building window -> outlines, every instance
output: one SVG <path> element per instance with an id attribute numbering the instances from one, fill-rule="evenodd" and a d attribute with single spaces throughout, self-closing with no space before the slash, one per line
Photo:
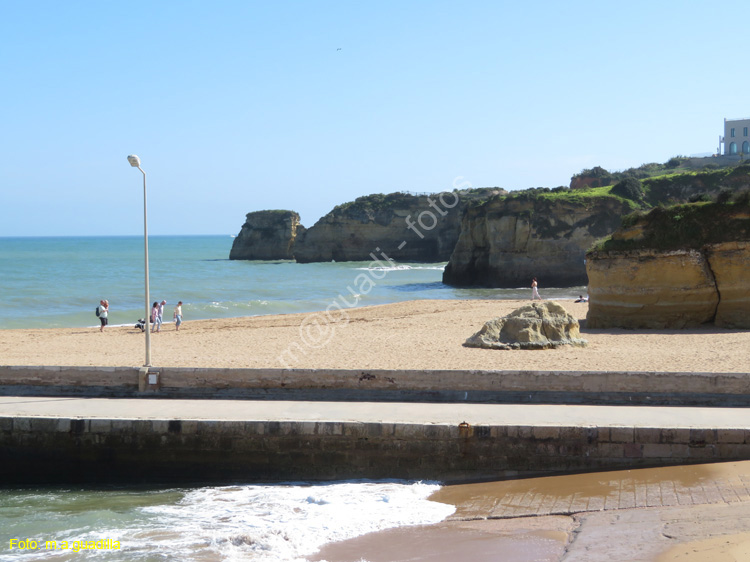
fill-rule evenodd
<path id="1" fill-rule="evenodd" d="M 742 153 L 745 154 L 749 154 L 750 152 L 750 144 L 748 141 L 744 141 L 742 145 Z"/>
<path id="2" fill-rule="evenodd" d="M 734 138 L 735 136 L 735 128 L 731 128 L 730 131 L 730 137 Z"/>
<path id="3" fill-rule="evenodd" d="M 743 130 L 743 136 L 748 136 L 748 127 L 744 127 Z"/>
<path id="4" fill-rule="evenodd" d="M 729 146 L 729 154 L 737 154 L 737 145 L 735 142 L 731 142 Z"/>

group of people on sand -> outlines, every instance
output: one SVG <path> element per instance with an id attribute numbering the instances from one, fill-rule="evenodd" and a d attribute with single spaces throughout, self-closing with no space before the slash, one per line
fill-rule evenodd
<path id="1" fill-rule="evenodd" d="M 152 325 L 151 332 L 160 332 L 163 321 L 163 315 L 164 307 L 167 303 L 166 299 L 159 302 L 154 302 L 151 311 L 151 316 L 150 320 Z M 178 301 L 178 302 L 174 309 L 173 318 L 177 332 L 179 331 L 182 321 L 182 301 Z"/>
<path id="2" fill-rule="evenodd" d="M 151 310 L 150 321 L 152 325 L 151 332 L 160 332 L 163 321 L 164 306 L 168 303 L 165 299 L 160 302 L 154 302 Z M 108 300 L 104 299 L 99 302 L 96 312 L 100 320 L 100 333 L 108 324 L 108 320 L 109 304 Z M 175 307 L 173 317 L 176 329 L 178 332 L 182 322 L 182 301 L 179 301 Z M 140 320 L 139 326 L 145 321 Z"/>

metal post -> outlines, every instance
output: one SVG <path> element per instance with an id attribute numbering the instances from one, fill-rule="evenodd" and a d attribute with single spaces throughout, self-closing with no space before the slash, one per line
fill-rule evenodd
<path id="1" fill-rule="evenodd" d="M 144 217 L 144 254 L 145 266 L 144 270 L 145 276 L 145 338 L 146 352 L 145 363 L 146 373 L 151 364 L 150 316 L 149 271 L 148 242 L 147 213 L 147 203 L 146 172 L 141 168 L 139 156 L 135 155 L 130 155 L 126 158 L 132 167 L 136 167 L 142 172 L 143 176 Z"/>
<path id="2" fill-rule="evenodd" d="M 144 208 L 144 242 L 145 276 L 145 310 L 146 314 L 145 323 L 145 367 L 151 367 L 151 351 L 150 328 L 150 310 L 149 271 L 148 239 L 147 216 L 147 202 L 146 179 L 146 172 L 138 165 L 138 169 L 142 172 L 143 176 Z"/>

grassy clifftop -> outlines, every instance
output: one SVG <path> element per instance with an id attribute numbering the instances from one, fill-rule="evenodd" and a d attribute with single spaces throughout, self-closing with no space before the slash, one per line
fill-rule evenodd
<path id="1" fill-rule="evenodd" d="M 692 202 L 714 198 L 723 190 L 735 192 L 750 188 L 750 163 L 735 167 L 691 172 L 673 173 L 653 177 L 643 180 L 644 201 L 651 206 L 675 203 Z"/>
<path id="2" fill-rule="evenodd" d="M 634 213 L 623 218 L 621 229 L 594 247 L 592 251 L 623 251 L 643 249 L 652 249 L 666 251 L 685 249 L 699 249 L 707 244 L 735 241 L 750 241 L 750 192 L 742 192 L 732 200 L 717 202 L 701 202 L 655 208 L 646 213 Z"/>
<path id="3" fill-rule="evenodd" d="M 690 172 L 700 170 L 708 171 L 713 170 L 732 168 L 742 163 L 734 159 L 727 160 L 727 157 L 701 158 L 694 158 L 682 156 L 676 156 L 663 163 L 647 163 L 637 167 L 632 167 L 622 171 L 610 171 L 598 166 L 583 170 L 571 177 L 570 187 L 574 189 L 586 187 L 599 187 L 613 184 L 628 178 L 632 178 L 640 180 L 668 174 Z"/>
<path id="4" fill-rule="evenodd" d="M 374 213 L 390 209 L 414 207 L 420 195 L 404 192 L 396 192 L 388 194 L 373 194 L 356 198 L 354 201 L 344 203 L 336 206 L 329 214 L 337 217 L 342 216 L 358 217 L 363 214 Z M 492 188 L 476 188 L 465 190 L 453 190 L 455 194 L 462 200 L 473 201 L 485 200 L 495 195 L 508 192 L 500 188 L 494 187 Z M 440 193 L 428 194 L 433 199 L 439 197 Z M 454 199 L 448 198 L 451 203 Z"/>

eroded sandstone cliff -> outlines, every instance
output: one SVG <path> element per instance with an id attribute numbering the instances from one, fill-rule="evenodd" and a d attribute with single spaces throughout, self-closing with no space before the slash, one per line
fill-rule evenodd
<path id="1" fill-rule="evenodd" d="M 709 323 L 728 328 L 750 328 L 750 208 L 745 204 L 719 204 L 678 205 L 668 209 L 655 209 L 646 215 L 627 218 L 623 227 L 598 248 L 586 254 L 590 301 L 587 319 L 587 328 L 656 328 L 681 329 Z"/>
<path id="2" fill-rule="evenodd" d="M 630 210 L 629 204 L 621 199 L 610 196 L 574 196 L 567 192 L 549 193 L 523 193 L 511 196 L 498 196 L 479 206 L 468 208 L 463 218 L 461 234 L 444 272 L 443 282 L 457 286 L 477 286 L 507 288 L 528 287 L 533 277 L 537 277 L 541 287 L 566 287 L 586 284 L 585 254 L 595 241 L 613 232 L 619 225 L 622 216 Z"/>
<path id="3" fill-rule="evenodd" d="M 300 223 L 300 218 L 297 212 L 286 210 L 266 210 L 248 213 L 240 232 L 235 238 L 230 252 L 229 259 L 234 260 L 268 260 L 293 259 L 293 249 L 295 241 L 300 234 L 304 232 L 304 228 Z"/>
<path id="4" fill-rule="evenodd" d="M 338 206 L 308 229 L 295 243 L 294 252 L 295 258 L 299 263 L 333 261 L 361 261 L 374 259 L 372 254 L 382 260 L 384 255 L 396 261 L 429 262 L 447 261 L 459 237 L 461 216 L 467 205 L 478 198 L 506 192 L 496 188 L 483 188 L 478 190 L 445 192 L 427 195 L 416 195 L 404 193 L 381 194 L 358 198 L 353 202 Z"/>

